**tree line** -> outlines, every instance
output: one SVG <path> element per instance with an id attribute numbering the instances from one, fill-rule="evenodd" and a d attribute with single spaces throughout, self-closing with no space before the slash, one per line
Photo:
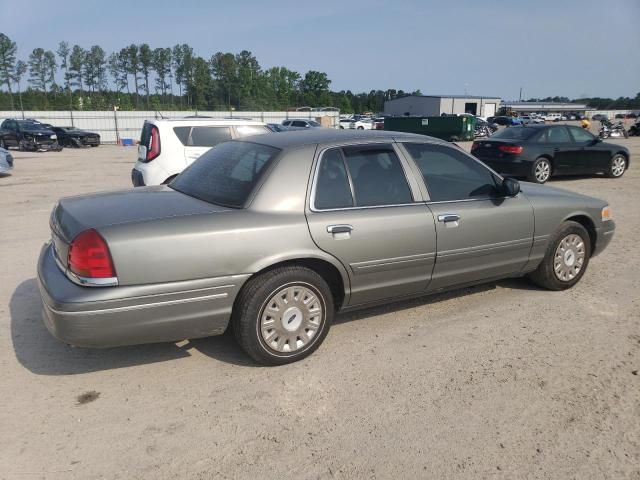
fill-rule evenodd
<path id="1" fill-rule="evenodd" d="M 26 60 L 18 59 L 16 43 L 0 32 L 0 84 L 4 87 L 0 94 L 0 109 L 51 110 L 102 110 L 117 107 L 122 110 L 233 110 L 256 111 L 285 110 L 303 106 L 316 107 L 335 107 L 344 112 L 381 112 L 385 100 L 409 94 L 401 90 L 373 90 L 367 93 L 335 92 L 330 90 L 331 81 L 326 73 L 312 70 L 302 74 L 284 67 L 262 68 L 252 52 L 244 50 L 237 54 L 218 52 L 207 59 L 195 54 L 193 48 L 185 44 L 178 44 L 171 48 L 152 48 L 147 44 L 132 44 L 109 54 L 98 45 L 85 48 L 62 41 L 55 51 L 35 47 Z"/>

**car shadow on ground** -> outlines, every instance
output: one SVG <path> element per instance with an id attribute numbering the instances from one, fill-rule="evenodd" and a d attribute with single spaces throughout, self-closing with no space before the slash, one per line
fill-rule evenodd
<path id="1" fill-rule="evenodd" d="M 14 292 L 10 301 L 11 335 L 14 350 L 17 360 L 32 373 L 40 375 L 72 375 L 162 362 L 189 357 L 193 348 L 206 355 L 223 362 L 245 366 L 256 366 L 235 343 L 230 332 L 220 336 L 175 343 L 163 343 L 102 349 L 79 348 L 67 345 L 52 336 L 46 328 L 42 320 L 42 307 L 36 279 L 29 279 L 20 284 Z"/>
<path id="2" fill-rule="evenodd" d="M 542 289 L 523 278 L 511 278 L 467 287 L 450 290 L 444 292 L 421 296 L 403 300 L 398 300 L 388 303 L 347 312 L 338 315 L 334 320 L 334 324 L 346 323 L 388 313 L 399 313 L 406 310 L 438 303 L 465 296 L 472 295 L 494 290 L 498 287 L 516 290 L 527 290 L 538 291 Z"/>
<path id="3" fill-rule="evenodd" d="M 10 301 L 11 329 L 12 343 L 17 360 L 32 373 L 39 375 L 73 375 L 169 361 L 191 356 L 190 350 L 194 349 L 207 356 L 222 362 L 245 367 L 260 367 L 243 352 L 234 340 L 231 329 L 219 336 L 173 343 L 162 343 L 102 349 L 79 348 L 67 345 L 52 336 L 45 327 L 42 318 L 42 307 L 36 279 L 29 279 L 20 284 L 14 292 Z M 336 324 L 365 319 L 373 316 L 410 309 L 495 289 L 497 287 L 521 290 L 539 290 L 535 286 L 523 279 L 509 279 L 500 281 L 407 300 L 399 301 L 340 314 L 334 319 Z"/>

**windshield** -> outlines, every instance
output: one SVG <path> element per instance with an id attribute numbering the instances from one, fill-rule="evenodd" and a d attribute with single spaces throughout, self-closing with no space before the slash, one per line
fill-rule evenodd
<path id="1" fill-rule="evenodd" d="M 491 138 L 492 139 L 496 138 L 499 139 L 508 139 L 523 140 L 528 138 L 540 130 L 534 128 L 518 127 L 509 127 L 511 128 L 506 128 L 495 133 Z"/>
<path id="2" fill-rule="evenodd" d="M 311 126 L 315 127 L 319 127 L 321 126 L 318 122 L 314 121 L 310 121 L 308 122 Z"/>
<path id="3" fill-rule="evenodd" d="M 171 183 L 170 187 L 180 192 L 207 202 L 234 208 L 242 208 L 245 204 L 267 168 L 281 150 L 272 147 L 248 142 L 232 141 L 220 144 L 206 152 Z"/>

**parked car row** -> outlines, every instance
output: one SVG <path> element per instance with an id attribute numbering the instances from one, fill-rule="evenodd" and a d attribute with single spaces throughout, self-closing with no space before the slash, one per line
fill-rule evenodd
<path id="1" fill-rule="evenodd" d="M 100 135 L 72 127 L 58 127 L 32 119 L 19 120 L 13 119 L 5 119 L 0 126 L 0 148 L 16 148 L 22 151 L 59 151 L 64 147 L 82 147 L 87 146 L 96 147 L 100 145 Z"/>

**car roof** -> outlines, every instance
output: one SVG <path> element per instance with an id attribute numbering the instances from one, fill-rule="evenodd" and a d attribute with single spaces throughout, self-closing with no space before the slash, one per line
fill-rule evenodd
<path id="1" fill-rule="evenodd" d="M 256 135 L 244 137 L 239 141 L 248 141 L 266 145 L 281 149 L 287 149 L 316 144 L 322 144 L 341 143 L 355 141 L 361 141 L 365 142 L 378 140 L 397 141 L 415 141 L 447 144 L 449 143 L 433 137 L 417 134 L 391 131 L 375 130 L 351 130 L 324 128 L 316 128 L 308 130 L 287 131 L 276 134 Z"/>
<path id="2" fill-rule="evenodd" d="M 211 126 L 243 125 L 265 125 L 265 123 L 260 121 L 244 119 L 223 118 L 221 119 L 198 117 L 200 118 L 180 118 L 158 119 L 147 119 L 146 122 L 159 126 L 161 125 L 184 126 L 200 125 Z"/>

